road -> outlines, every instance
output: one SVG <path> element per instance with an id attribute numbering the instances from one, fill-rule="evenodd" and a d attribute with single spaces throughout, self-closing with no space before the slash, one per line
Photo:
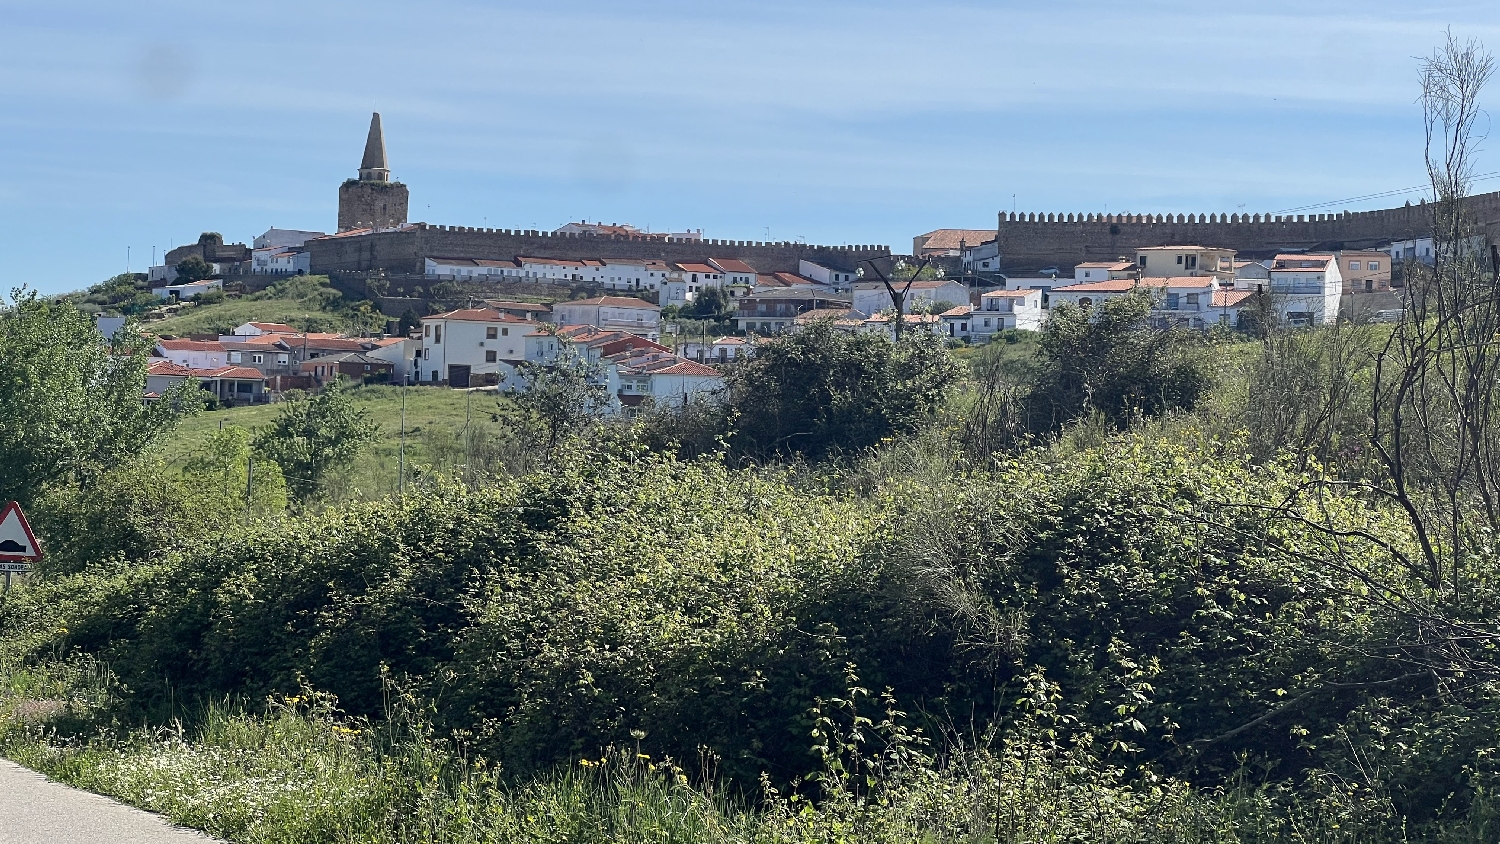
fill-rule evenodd
<path id="1" fill-rule="evenodd" d="M 212 844 L 215 840 L 198 833 L 174 827 L 158 816 L 126 806 L 104 797 L 52 782 L 40 774 L 0 759 L 0 844 Z"/>

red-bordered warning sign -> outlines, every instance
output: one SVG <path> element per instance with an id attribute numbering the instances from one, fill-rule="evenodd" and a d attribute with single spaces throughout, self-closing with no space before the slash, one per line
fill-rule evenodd
<path id="1" fill-rule="evenodd" d="M 11 500 L 0 512 L 0 561 L 13 562 L 36 562 L 42 559 L 42 551 L 23 512 L 17 502 Z"/>

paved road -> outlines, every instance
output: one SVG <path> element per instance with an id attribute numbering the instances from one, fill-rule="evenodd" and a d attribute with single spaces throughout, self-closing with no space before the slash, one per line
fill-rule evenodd
<path id="1" fill-rule="evenodd" d="M 42 775 L 0 759 L 0 844 L 211 844 L 214 839 L 173 826 L 158 816 L 128 807 L 104 797 L 52 782 Z"/>

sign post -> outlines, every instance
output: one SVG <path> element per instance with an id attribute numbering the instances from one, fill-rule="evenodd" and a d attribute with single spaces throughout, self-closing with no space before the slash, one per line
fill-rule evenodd
<path id="1" fill-rule="evenodd" d="M 4 571 L 4 590 L 8 593 L 13 574 L 22 574 L 31 572 L 31 564 L 43 558 L 42 551 L 27 520 L 18 503 L 11 500 L 0 512 L 0 571 Z"/>

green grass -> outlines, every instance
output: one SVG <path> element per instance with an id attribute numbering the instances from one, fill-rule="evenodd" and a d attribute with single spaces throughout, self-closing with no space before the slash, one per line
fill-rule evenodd
<path id="1" fill-rule="evenodd" d="M 322 276 L 305 276 L 281 281 L 264 291 L 247 295 L 230 297 L 213 304 L 184 303 L 176 315 L 163 319 L 144 322 L 144 327 L 155 335 L 178 335 L 228 333 L 233 327 L 253 321 L 286 323 L 303 330 L 359 332 L 359 325 L 348 315 L 339 313 L 337 309 L 343 302 L 342 297 L 328 286 L 327 278 Z"/>
<path id="2" fill-rule="evenodd" d="M 405 459 L 409 480 L 420 467 L 448 471 L 464 463 L 462 435 L 467 421 L 477 440 L 501 435 L 502 428 L 492 417 L 500 400 L 495 392 L 454 390 L 444 387 L 406 387 L 406 422 Z M 344 471 L 333 495 L 338 498 L 394 492 L 398 481 L 401 445 L 402 388 L 382 385 L 355 388 L 349 392 L 357 408 L 364 411 L 380 426 L 380 438 Z M 204 412 L 182 421 L 176 431 L 162 443 L 160 454 L 170 466 L 183 467 L 220 426 L 238 426 L 253 429 L 270 423 L 281 411 L 280 405 L 252 405 Z"/>

